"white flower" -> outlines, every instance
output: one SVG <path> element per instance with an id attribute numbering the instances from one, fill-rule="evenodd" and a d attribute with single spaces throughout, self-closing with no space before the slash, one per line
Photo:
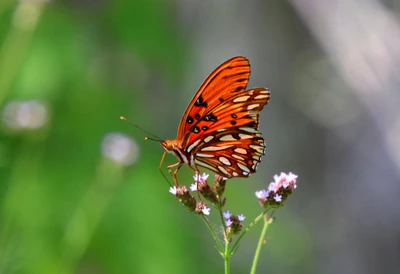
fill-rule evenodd
<path id="1" fill-rule="evenodd" d="M 176 195 L 177 190 L 176 186 L 172 186 L 174 187 L 170 187 L 169 192 L 173 194 L 174 195 Z"/>
<path id="2" fill-rule="evenodd" d="M 210 215 L 210 208 L 208 208 L 204 206 L 202 210 L 203 214 L 206 215 Z"/>
<path id="3" fill-rule="evenodd" d="M 197 182 L 190 185 L 190 190 L 193 191 L 197 191 Z"/>
<path id="4" fill-rule="evenodd" d="M 203 173 L 201 176 L 201 178 L 204 182 L 208 179 L 209 175 L 210 174 Z"/>

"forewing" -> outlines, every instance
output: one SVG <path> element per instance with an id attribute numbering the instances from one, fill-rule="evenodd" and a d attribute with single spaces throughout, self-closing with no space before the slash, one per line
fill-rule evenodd
<path id="1" fill-rule="evenodd" d="M 189 104 L 180 122 L 177 134 L 177 140 L 183 140 L 185 135 L 188 132 L 193 132 L 197 122 L 203 119 L 207 112 L 208 112 L 227 100 L 236 93 L 243 92 L 246 88 L 250 74 L 250 65 L 247 59 L 244 57 L 238 56 L 240 57 L 235 57 L 223 63 L 210 74 L 203 83 Z"/>
<path id="2" fill-rule="evenodd" d="M 213 108 L 211 108 L 198 120 L 194 123 L 190 131 L 186 132 L 182 141 L 182 146 L 190 148 L 198 139 L 204 139 L 208 136 L 215 134 L 217 132 L 229 129 L 233 131 L 243 128 L 247 129 L 248 132 L 257 131 L 258 133 L 259 119 L 259 111 L 261 111 L 264 105 L 268 103 L 270 96 L 269 90 L 265 88 L 256 88 L 235 93 L 218 105 Z"/>

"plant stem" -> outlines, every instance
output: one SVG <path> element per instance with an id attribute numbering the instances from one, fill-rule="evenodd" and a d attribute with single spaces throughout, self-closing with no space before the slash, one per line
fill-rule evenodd
<path id="1" fill-rule="evenodd" d="M 229 260 L 230 260 L 231 253 L 229 251 L 229 242 L 226 241 L 225 244 L 225 250 L 223 258 L 224 256 L 224 262 L 225 274 L 229 274 L 230 270 Z"/>
<path id="2" fill-rule="evenodd" d="M 261 250 L 265 237 L 268 226 L 270 223 L 270 221 L 266 215 L 264 219 L 264 224 L 257 246 L 254 257 L 252 265 L 250 274 L 255 274 L 256 268 Z"/>

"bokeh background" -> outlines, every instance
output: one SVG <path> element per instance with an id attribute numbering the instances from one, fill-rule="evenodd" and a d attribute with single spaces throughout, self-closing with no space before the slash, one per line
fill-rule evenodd
<path id="1" fill-rule="evenodd" d="M 291 171 L 299 175 L 298 187 L 285 206 L 276 212 L 277 219 L 268 232 L 268 241 L 262 252 L 257 273 L 400 273 L 400 2 L 396 0 L 321 0 L 261 1 L 222 0 L 208 1 L 182 0 L 169 1 L 155 0 L 104 0 L 24 1 L 0 0 L 0 273 L 222 273 L 223 264 L 211 237 L 200 218 L 188 213 L 168 191 L 169 186 L 157 169 L 163 151 L 157 142 L 144 141 L 145 134 L 118 119 L 121 114 L 164 139 L 174 139 L 180 118 L 192 96 L 206 76 L 222 62 L 236 55 L 246 56 L 253 66 L 249 87 L 268 86 L 272 94 L 270 103 L 261 113 L 261 129 L 267 141 L 267 152 L 257 172 L 248 179 L 235 179 L 227 183 L 227 207 L 235 214 L 246 214 L 248 223 L 260 210 L 253 192 L 266 187 L 275 173 Z M 232 273 L 248 273 L 260 229 L 256 226 L 242 242 L 238 252 L 232 259 Z M 179 172 L 180 182 L 192 183 L 192 172 L 186 166 Z M 177 160 L 169 154 L 165 164 L 172 164 Z"/>

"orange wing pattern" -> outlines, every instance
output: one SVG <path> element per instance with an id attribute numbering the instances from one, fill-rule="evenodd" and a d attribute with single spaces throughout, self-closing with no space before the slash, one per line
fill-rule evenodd
<path id="1" fill-rule="evenodd" d="M 257 166 L 265 152 L 265 145 L 264 140 L 261 134 L 258 130 L 259 122 L 259 112 L 268 101 L 270 97 L 269 91 L 264 88 L 256 88 L 250 90 L 239 92 L 218 106 L 208 111 L 205 116 L 211 115 L 216 118 L 214 122 L 207 119 L 202 119 L 195 124 L 195 129 L 200 129 L 197 134 L 195 130 L 186 135 L 188 138 L 184 140 L 182 147 L 186 148 L 186 153 L 192 154 L 194 159 L 194 166 L 201 166 L 207 168 L 224 177 L 247 177 L 256 171 Z"/>
<path id="2" fill-rule="evenodd" d="M 234 57 L 222 64 L 211 73 L 203 83 L 189 104 L 180 122 L 177 134 L 177 140 L 183 140 L 185 136 L 195 128 L 194 124 L 202 118 L 205 118 L 205 113 L 219 105 L 237 92 L 245 91 L 250 75 L 250 65 L 248 61 L 245 57 Z M 208 117 L 212 120 L 212 116 Z"/>
<path id="3" fill-rule="evenodd" d="M 194 171 L 199 172 L 199 167 L 204 167 L 224 177 L 230 178 L 235 177 L 247 177 L 256 171 L 257 166 L 265 152 L 265 143 L 261 134 L 258 130 L 259 122 L 259 113 L 268 102 L 270 97 L 270 91 L 265 88 L 246 89 L 250 74 L 250 65 L 246 57 L 234 57 L 221 65 L 211 73 L 203 83 L 189 104 L 180 122 L 176 140 L 167 140 L 160 143 L 167 152 L 174 153 L 180 161 L 167 167 L 177 186 L 178 184 L 176 175 L 179 169 L 186 162 Z M 171 168 L 176 168 L 172 175 Z"/>

